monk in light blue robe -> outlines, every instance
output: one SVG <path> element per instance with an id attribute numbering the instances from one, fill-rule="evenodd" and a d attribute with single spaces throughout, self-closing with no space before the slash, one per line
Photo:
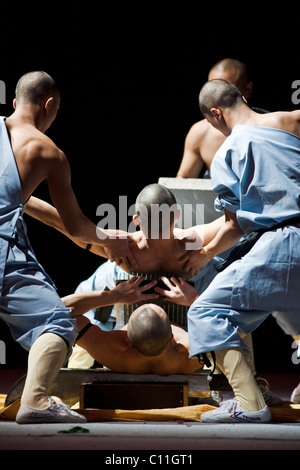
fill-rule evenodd
<path id="1" fill-rule="evenodd" d="M 263 400 L 261 393 L 249 373 L 244 355 L 245 346 L 242 336 L 256 329 L 272 311 L 281 310 L 283 319 L 285 310 L 288 316 L 292 315 L 295 331 L 300 332 L 299 306 L 300 248 L 300 111 L 271 113 L 262 115 L 251 110 L 237 88 L 223 80 L 213 80 L 204 84 L 199 97 L 201 111 L 209 123 L 222 132 L 227 138 L 215 155 L 211 169 L 212 187 L 216 194 L 216 208 L 225 212 L 225 223 L 210 243 L 191 256 L 185 268 L 190 274 L 202 268 L 217 254 L 231 247 L 244 235 L 259 230 L 263 232 L 248 253 L 235 261 L 218 274 L 206 290 L 191 305 L 188 315 L 188 329 L 191 355 L 215 351 L 217 363 L 228 379 L 236 398 L 213 412 L 204 413 L 201 420 L 209 422 L 268 422 L 271 418 L 270 413 Z"/>
<path id="2" fill-rule="evenodd" d="M 0 318 L 7 323 L 14 338 L 29 351 L 28 360 L 28 370 L 20 406 L 16 419 L 19 424 L 43 422 L 86 422 L 85 418 L 49 396 L 50 387 L 59 370 L 63 366 L 77 336 L 77 328 L 75 320 L 60 299 L 51 280 L 39 264 L 30 245 L 23 217 L 25 204 L 42 181 L 47 181 L 50 195 L 63 221 L 66 230 L 83 243 L 104 245 L 108 256 L 128 260 L 132 257 L 127 240 L 112 240 L 108 234 L 100 230 L 82 213 L 72 188 L 69 164 L 64 153 L 44 134 L 54 120 L 60 105 L 60 93 L 54 79 L 44 72 L 39 71 L 26 74 L 17 82 L 13 114 L 7 118 L 0 118 Z M 102 238 L 98 238 L 100 231 Z"/>
<path id="3" fill-rule="evenodd" d="M 38 262 L 28 239 L 26 226 L 23 217 L 24 206 L 22 202 L 22 194 L 19 175 L 7 132 L 3 116 L 0 120 L 0 143 L 1 147 L 0 174 L 1 183 L 0 188 L 0 293 L 0 316 L 8 325 L 15 340 L 28 350 L 39 336 L 46 332 L 55 333 L 64 339 L 70 352 L 77 335 L 76 321 L 72 316 L 69 309 L 65 307 L 57 293 L 53 282 Z"/>
<path id="4" fill-rule="evenodd" d="M 277 129 L 237 125 L 214 157 L 212 168 L 212 188 L 218 195 L 215 205 L 217 210 L 225 209 L 236 214 L 239 225 L 246 234 L 259 229 L 270 229 L 280 222 L 287 221 L 286 226 L 275 230 L 268 230 L 263 234 L 249 253 L 241 259 L 234 262 L 223 272 L 218 275 L 206 290 L 190 308 L 189 317 L 190 344 L 192 354 L 222 348 L 244 346 L 240 334 L 246 334 L 254 330 L 271 312 L 276 310 L 294 312 L 294 318 L 300 334 L 299 293 L 297 286 L 300 278 L 300 220 L 298 225 L 289 225 L 288 220 L 299 215 L 300 189 L 300 141 L 299 137 Z M 197 326 L 204 316 L 206 321 Z"/>

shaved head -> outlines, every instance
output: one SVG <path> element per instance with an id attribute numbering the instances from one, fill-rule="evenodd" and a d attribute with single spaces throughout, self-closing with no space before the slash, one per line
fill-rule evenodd
<path id="1" fill-rule="evenodd" d="M 172 331 L 169 319 L 164 310 L 155 304 L 145 304 L 134 311 L 130 317 L 127 327 L 127 334 L 128 338 L 134 347 L 142 354 L 146 356 L 155 356 L 160 354 L 166 347 L 172 337 Z"/>
<path id="2" fill-rule="evenodd" d="M 243 80 L 248 81 L 249 79 L 247 65 L 242 62 L 238 60 L 230 58 L 225 58 L 216 63 L 209 71 L 209 75 L 218 73 L 221 74 L 226 72 L 230 72 L 235 71 L 237 75 L 239 80 Z"/>
<path id="3" fill-rule="evenodd" d="M 225 80 L 234 85 L 239 89 L 246 99 L 249 99 L 252 93 L 253 89 L 253 83 L 250 78 L 248 68 L 245 63 L 235 59 L 230 58 L 226 58 L 216 63 L 210 70 L 208 76 L 208 80 L 219 79 Z"/>
<path id="4" fill-rule="evenodd" d="M 170 234 L 170 228 L 174 223 L 178 209 L 175 197 L 169 189 L 163 185 L 155 183 L 147 185 L 137 196 L 135 207 L 137 216 L 138 215 L 140 220 L 142 229 L 145 235 L 151 238 L 169 238 Z"/>
<path id="5" fill-rule="evenodd" d="M 211 114 L 210 109 L 216 107 L 228 108 L 233 107 L 240 103 L 244 103 L 242 95 L 238 88 L 226 81 L 221 79 L 213 79 L 215 80 L 208 81 L 202 88 L 200 92 L 199 99 L 200 110 L 204 116 Z"/>
<path id="6" fill-rule="evenodd" d="M 23 101 L 34 105 L 38 105 L 51 96 L 55 97 L 59 97 L 59 90 L 57 85 L 53 78 L 45 72 L 41 71 L 33 71 L 35 72 L 30 72 L 22 76 L 19 80 L 16 87 L 16 103 Z"/>

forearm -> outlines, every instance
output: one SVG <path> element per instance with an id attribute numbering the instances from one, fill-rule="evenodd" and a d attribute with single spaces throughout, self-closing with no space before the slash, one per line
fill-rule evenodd
<path id="1" fill-rule="evenodd" d="M 194 226 L 189 229 L 187 229 L 187 233 L 189 231 L 193 231 L 202 241 L 204 246 L 207 245 L 214 239 L 225 222 L 225 216 L 222 216 L 217 219 L 209 223 L 200 225 Z"/>
<path id="2" fill-rule="evenodd" d="M 211 241 L 202 248 L 201 252 L 209 258 L 211 259 L 235 245 L 240 239 L 243 234 L 243 232 L 238 223 L 236 218 L 234 214 L 226 212 L 225 215 L 224 221 L 221 226 L 216 235 L 211 240 Z"/>
<path id="3" fill-rule="evenodd" d="M 88 218 L 83 215 L 83 217 L 78 219 L 79 221 L 78 225 L 71 235 L 67 232 L 66 234 L 72 241 L 83 248 L 89 247 L 89 251 L 99 256 L 111 259 L 111 261 L 116 261 L 120 266 L 123 262 L 123 265 L 128 267 L 122 256 L 126 257 L 129 244 L 133 242 L 128 232 L 126 232 L 116 229 L 101 229 L 95 226 Z"/>
<path id="4" fill-rule="evenodd" d="M 144 292 L 152 288 L 156 285 L 157 281 L 152 281 L 144 285 L 142 282 L 143 281 L 143 277 L 136 278 L 135 276 L 127 281 L 122 282 L 116 285 L 112 290 L 104 291 L 92 291 L 75 293 L 61 299 L 67 307 L 71 309 L 73 316 L 82 315 L 88 311 L 95 308 L 121 303 L 124 304 L 131 304 L 158 298 L 158 295 L 154 293 L 146 294 Z"/>
<path id="5" fill-rule="evenodd" d="M 25 210 L 25 213 L 49 226 L 50 226 L 63 233 L 66 235 L 67 234 L 65 228 L 57 211 L 55 207 L 48 203 L 38 198 L 32 196 L 27 203 Z"/>
<path id="6" fill-rule="evenodd" d="M 86 250 L 87 244 L 78 237 L 72 236 L 66 229 L 56 208 L 50 204 L 36 197 L 32 196 L 28 202 L 25 209 L 25 213 L 30 216 L 55 229 L 60 232 L 66 236 L 77 245 L 82 248 Z M 90 251 L 100 256 L 107 257 L 106 253 L 103 247 L 99 245 L 93 245 L 91 244 Z M 98 237 L 97 240 L 99 242 Z"/>
<path id="7" fill-rule="evenodd" d="M 62 300 L 66 307 L 70 308 L 73 316 L 79 316 L 84 314 L 92 309 L 105 306 L 112 305 L 118 302 L 118 297 L 117 293 L 114 289 L 110 291 L 92 291 L 86 292 L 76 293 L 63 297 Z"/>

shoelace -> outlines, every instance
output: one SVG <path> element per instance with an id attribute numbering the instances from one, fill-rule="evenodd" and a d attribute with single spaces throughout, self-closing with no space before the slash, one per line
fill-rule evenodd
<path id="1" fill-rule="evenodd" d="M 58 402 L 54 401 L 50 396 L 50 402 L 52 403 L 49 405 L 58 411 L 65 411 L 73 415 L 76 415 L 76 411 L 75 413 L 69 406 L 62 402 Z"/>
<path id="2" fill-rule="evenodd" d="M 229 401 L 221 402 L 220 405 L 220 409 L 221 407 L 231 413 L 236 411 L 239 407 L 239 403 L 235 400 L 227 400 Z"/>

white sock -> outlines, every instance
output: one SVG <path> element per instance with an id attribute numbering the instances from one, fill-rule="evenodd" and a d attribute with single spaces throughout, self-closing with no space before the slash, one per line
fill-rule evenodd
<path id="1" fill-rule="evenodd" d="M 229 383 L 231 386 L 236 398 L 244 409 L 250 412 L 258 411 L 264 408 L 266 405 L 265 401 L 254 376 L 249 366 L 242 350 L 237 348 L 220 350 L 215 351 L 217 364 L 227 378 Z"/>
<path id="2" fill-rule="evenodd" d="M 21 399 L 21 403 L 37 409 L 46 409 L 49 405 L 48 391 L 64 362 L 66 358 L 67 350 L 67 346 L 64 340 L 58 335 L 51 333 L 45 333 L 38 338 L 31 347 L 28 358 L 28 370 L 24 388 Z"/>

